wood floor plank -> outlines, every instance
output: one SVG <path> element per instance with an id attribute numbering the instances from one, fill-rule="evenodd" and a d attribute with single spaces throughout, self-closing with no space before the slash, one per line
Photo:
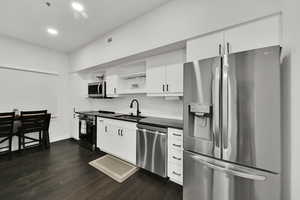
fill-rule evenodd
<path id="1" fill-rule="evenodd" d="M 182 187 L 165 179 L 143 170 L 140 170 L 124 182 L 120 184 L 94 168 L 87 163 L 106 154 L 102 152 L 92 152 L 77 145 L 76 141 L 66 140 L 51 144 L 51 149 L 42 151 L 38 149 L 29 150 L 20 154 L 15 152 L 11 161 L 4 157 L 0 157 L 0 199 L 11 200 L 151 200 L 155 199 L 160 200 L 182 200 Z"/>

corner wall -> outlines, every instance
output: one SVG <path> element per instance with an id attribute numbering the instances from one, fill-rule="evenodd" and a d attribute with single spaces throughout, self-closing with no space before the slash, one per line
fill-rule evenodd
<path id="1" fill-rule="evenodd" d="M 50 108 L 50 112 L 56 117 L 51 119 L 50 132 L 50 138 L 51 142 L 63 139 L 69 138 L 70 134 L 68 125 L 68 114 L 69 110 L 67 106 L 69 102 L 68 96 L 66 92 L 68 88 L 68 78 L 69 64 L 68 55 L 45 48 L 40 47 L 23 41 L 4 36 L 0 36 L 0 65 L 1 75 L 6 77 L 0 80 L 1 88 L 1 94 L 3 95 L 0 102 L 0 112 L 7 112 L 12 111 L 13 108 L 17 108 L 20 110 L 29 110 Z M 14 150 L 17 146 L 17 141 L 15 137 L 14 142 Z M 47 99 L 48 92 L 51 100 Z"/>
<path id="2" fill-rule="evenodd" d="M 282 81 L 283 85 L 282 89 L 283 111 L 282 115 L 283 129 L 283 144 L 285 148 L 283 150 L 283 195 L 282 199 L 287 200 L 296 200 L 300 198 L 300 171 L 299 173 L 300 165 L 300 159 L 299 155 L 300 151 L 300 121 L 299 117 L 300 109 L 300 81 L 299 77 L 300 71 L 300 37 L 299 39 L 300 31 L 299 23 L 300 15 L 299 11 L 300 3 L 296 0 L 282 0 L 283 24 L 283 50 Z"/>

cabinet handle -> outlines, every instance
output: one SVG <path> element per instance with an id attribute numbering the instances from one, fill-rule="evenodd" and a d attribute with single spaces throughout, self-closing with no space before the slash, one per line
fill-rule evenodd
<path id="1" fill-rule="evenodd" d="M 162 88 L 163 92 L 165 91 L 165 87 L 164 83 Z"/>
<path id="2" fill-rule="evenodd" d="M 181 137 L 181 135 L 179 134 L 173 133 L 172 135 L 174 136 Z"/>
<path id="3" fill-rule="evenodd" d="M 181 174 L 180 173 L 176 173 L 174 170 L 172 173 L 177 176 L 181 176 Z"/>
<path id="4" fill-rule="evenodd" d="M 173 156 L 172 157 L 172 158 L 180 161 L 182 159 L 174 156 Z"/>
<path id="5" fill-rule="evenodd" d="M 123 136 L 123 129 L 119 130 L 121 131 L 121 136 Z"/>
<path id="6" fill-rule="evenodd" d="M 223 45 L 219 44 L 219 54 L 221 57 L 222 53 L 222 46 Z"/>
<path id="7" fill-rule="evenodd" d="M 227 42 L 227 52 L 228 56 L 230 52 L 230 44 L 231 43 Z"/>
<path id="8" fill-rule="evenodd" d="M 107 132 L 107 126 L 105 126 L 105 132 Z"/>
<path id="9" fill-rule="evenodd" d="M 181 148 L 181 145 L 173 144 L 171 144 L 175 147 Z"/>
<path id="10" fill-rule="evenodd" d="M 116 94 L 116 88 L 114 88 L 114 94 Z"/>
<path id="11" fill-rule="evenodd" d="M 166 89 L 168 92 L 169 88 L 168 84 L 167 83 Z"/>
<path id="12" fill-rule="evenodd" d="M 118 129 L 118 134 L 120 137 L 120 129 Z"/>

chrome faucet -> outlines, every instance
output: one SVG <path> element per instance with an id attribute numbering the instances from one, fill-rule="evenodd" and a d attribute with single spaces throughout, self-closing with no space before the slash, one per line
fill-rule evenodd
<path id="1" fill-rule="evenodd" d="M 140 113 L 141 113 L 139 107 L 139 103 L 137 99 L 133 99 L 130 104 L 130 108 L 133 108 L 133 103 L 136 102 L 137 106 L 137 112 L 136 116 L 139 117 Z"/>

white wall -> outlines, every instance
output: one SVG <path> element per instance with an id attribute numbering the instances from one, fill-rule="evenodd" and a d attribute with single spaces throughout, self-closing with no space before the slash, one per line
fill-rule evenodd
<path id="1" fill-rule="evenodd" d="M 68 85 L 68 77 L 69 65 L 68 56 L 58 52 L 43 48 L 18 40 L 2 36 L 0 36 L 0 65 L 1 75 L 5 77 L 0 80 L 1 88 L 1 94 L 6 96 L 0 100 L 0 112 L 12 111 L 13 108 L 17 108 L 21 110 L 42 109 L 44 107 L 49 109 L 56 118 L 51 119 L 50 136 L 51 142 L 71 137 L 70 136 L 67 114 L 69 110 L 67 106 L 68 100 L 66 93 Z M 16 140 L 14 140 L 14 149 L 17 145 Z M 52 99 L 50 101 L 47 97 Z"/>
<path id="2" fill-rule="evenodd" d="M 24 69 L 35 70 L 46 72 L 60 73 L 66 70 L 67 58 L 65 55 L 49 49 L 38 47 L 38 46 L 23 42 L 24 41 L 14 39 L 8 37 L 0 36 L 0 66 L 7 67 L 11 67 Z"/>
<path id="3" fill-rule="evenodd" d="M 284 146 L 283 157 L 283 200 L 296 200 L 300 198 L 300 159 L 299 155 L 300 151 L 300 120 L 299 116 L 300 110 L 300 81 L 299 77 L 300 71 L 300 37 L 299 39 L 300 31 L 299 23 L 300 15 L 299 11 L 300 3 L 296 0 L 282 0 L 283 22 L 283 63 L 282 68 L 283 96 L 283 142 Z"/>
<path id="4" fill-rule="evenodd" d="M 71 65 L 73 70 L 77 70 L 105 63 L 131 55 L 133 55 L 184 40 L 223 28 L 241 23 L 280 11 L 280 0 L 253 0 L 249 1 L 233 0 L 222 1 L 212 0 L 208 1 L 192 0 L 175 0 L 145 15 L 134 20 L 128 24 L 122 26 L 100 38 L 87 46 L 71 54 Z M 113 37 L 112 43 L 106 43 L 107 37 Z"/>

